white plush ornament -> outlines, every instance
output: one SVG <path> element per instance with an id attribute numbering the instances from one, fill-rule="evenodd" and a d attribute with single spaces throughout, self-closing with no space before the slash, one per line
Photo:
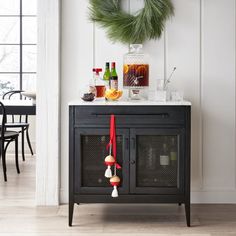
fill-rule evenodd
<path id="1" fill-rule="evenodd" d="M 117 188 L 120 184 L 120 179 L 116 174 L 115 172 L 115 174 L 110 180 L 111 185 L 113 186 L 113 190 L 111 196 L 114 198 L 119 196 L 118 194 L 118 190 Z M 116 173 L 116 170 L 115 171 Z"/>
<path id="2" fill-rule="evenodd" d="M 119 196 L 118 193 L 117 186 L 114 186 L 113 189 L 111 196 L 114 198 L 118 197 Z"/>
<path id="3" fill-rule="evenodd" d="M 107 178 L 111 178 L 112 176 L 111 166 L 107 166 L 107 168 L 105 172 L 105 175 L 103 175 Z"/>
<path id="4" fill-rule="evenodd" d="M 107 166 L 107 168 L 105 172 L 105 176 L 106 178 L 110 178 L 114 175 L 112 175 L 111 166 L 113 166 L 115 162 L 115 160 L 113 156 L 111 155 L 107 156 L 105 159 L 105 163 Z"/>

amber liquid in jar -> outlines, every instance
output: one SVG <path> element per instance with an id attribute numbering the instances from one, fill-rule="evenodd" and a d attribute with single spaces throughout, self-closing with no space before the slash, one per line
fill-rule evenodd
<path id="1" fill-rule="evenodd" d="M 94 86 L 96 87 L 96 97 L 99 98 L 103 98 L 105 95 L 106 87 L 103 85 L 98 85 Z"/>
<path id="2" fill-rule="evenodd" d="M 149 86 L 149 65 L 147 64 L 125 64 L 123 68 L 123 86 L 128 87 L 143 87 Z"/>

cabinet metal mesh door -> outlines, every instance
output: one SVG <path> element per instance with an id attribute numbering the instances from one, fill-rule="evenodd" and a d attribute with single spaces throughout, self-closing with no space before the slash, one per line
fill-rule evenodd
<path id="1" fill-rule="evenodd" d="M 155 135 L 151 136 L 145 135 L 138 135 L 136 141 L 137 141 L 136 164 L 136 187 L 171 187 L 178 188 L 178 174 L 179 152 L 179 141 L 177 135 L 165 135 L 167 136 L 159 135 Z"/>
<path id="2" fill-rule="evenodd" d="M 110 187 L 109 179 L 105 178 L 104 175 L 106 168 L 104 161 L 105 157 L 109 154 L 106 147 L 109 142 L 109 135 L 83 135 L 81 138 L 81 154 L 82 158 L 81 161 L 82 166 L 81 170 L 82 172 L 81 187 Z M 117 159 L 118 163 L 122 165 L 123 156 L 122 149 L 123 149 L 122 145 L 122 136 L 117 136 Z M 121 177 L 121 187 L 122 185 L 122 170 L 117 170 L 117 174 Z"/>

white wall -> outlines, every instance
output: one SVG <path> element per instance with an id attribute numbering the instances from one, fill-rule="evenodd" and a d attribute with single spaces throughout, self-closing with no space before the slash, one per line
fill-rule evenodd
<path id="1" fill-rule="evenodd" d="M 145 44 L 145 51 L 149 53 L 151 57 L 152 84 L 158 76 L 159 78 L 169 73 L 175 65 L 177 69 L 171 86 L 184 92 L 185 98 L 193 103 L 192 112 L 192 202 L 231 203 L 236 203 L 236 166 L 235 139 L 236 135 L 235 120 L 236 109 L 235 98 L 235 11 L 235 0 L 173 0 L 175 7 L 175 16 L 167 25 L 165 35 L 158 41 L 152 41 Z M 68 101 L 75 99 L 80 99 L 79 92 L 92 75 L 91 70 L 94 64 L 98 66 L 104 66 L 105 61 L 117 61 L 119 74 L 121 78 L 122 57 L 128 50 L 128 45 L 113 44 L 105 38 L 104 30 L 93 26 L 87 19 L 88 11 L 87 12 L 88 1 L 82 0 L 62 0 L 62 8 L 61 79 L 61 131 L 61 202 L 67 202 L 68 194 Z M 130 8 L 132 12 L 142 6 L 144 0 L 130 0 Z M 129 6 L 129 0 L 126 5 Z"/>

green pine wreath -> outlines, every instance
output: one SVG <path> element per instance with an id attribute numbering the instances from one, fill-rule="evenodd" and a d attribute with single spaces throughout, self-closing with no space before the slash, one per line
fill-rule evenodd
<path id="1" fill-rule="evenodd" d="M 144 0 L 145 4 L 144 8 L 139 11 L 134 15 L 129 14 L 121 9 L 121 0 L 89 0 L 90 4 L 89 9 L 89 17 L 93 22 L 97 22 L 101 27 L 106 28 L 108 37 L 114 42 L 119 41 L 126 44 L 127 43 L 131 44 L 134 43 L 142 43 L 147 40 L 160 38 L 164 29 L 166 20 L 174 14 L 174 7 L 171 0 Z"/>

